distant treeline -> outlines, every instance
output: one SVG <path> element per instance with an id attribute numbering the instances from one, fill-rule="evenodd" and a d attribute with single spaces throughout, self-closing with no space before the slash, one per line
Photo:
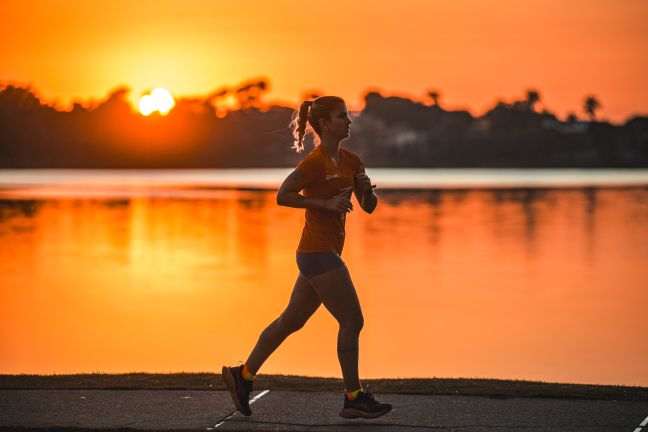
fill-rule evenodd
<path id="1" fill-rule="evenodd" d="M 178 99 L 176 107 L 166 116 L 155 114 L 145 117 L 135 111 L 127 100 L 129 89 L 125 87 L 116 88 L 104 101 L 90 107 L 75 103 L 72 111 L 61 111 L 43 103 L 32 89 L 13 85 L 0 85 L 0 168 L 187 168 L 276 167 L 294 166 L 301 157 L 291 149 L 292 142 L 288 126 L 295 108 L 263 104 L 262 97 L 268 84 L 262 80 L 230 89 L 220 89 L 203 98 Z M 619 126 L 596 120 L 596 110 L 601 104 L 591 95 L 583 101 L 587 121 L 580 120 L 573 114 L 563 121 L 547 110 L 536 111 L 541 95 L 530 89 L 522 100 L 511 103 L 499 102 L 482 117 L 473 117 L 468 111 L 449 111 L 440 106 L 438 92 L 430 91 L 425 102 L 419 102 L 400 97 L 386 97 L 376 92 L 366 93 L 364 110 L 353 117 L 351 137 L 342 144 L 362 156 L 368 166 L 405 167 L 648 167 L 648 117 L 634 117 Z M 239 101 L 236 109 L 224 110 L 221 102 L 228 94 Z M 307 150 L 313 147 L 307 139 Z"/>

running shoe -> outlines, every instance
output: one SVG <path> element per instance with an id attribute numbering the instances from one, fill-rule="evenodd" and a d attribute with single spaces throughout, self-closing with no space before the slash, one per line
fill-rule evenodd
<path id="1" fill-rule="evenodd" d="M 391 411 L 392 405 L 385 403 L 381 403 L 375 400 L 374 396 L 368 392 L 361 391 L 354 400 L 350 400 L 345 393 L 344 400 L 344 406 L 339 415 L 342 417 L 350 419 L 360 418 L 371 419 L 379 417 Z"/>
<path id="2" fill-rule="evenodd" d="M 222 376 L 229 391 L 236 408 L 245 416 L 250 416 L 252 412 L 249 406 L 249 396 L 252 391 L 253 381 L 250 381 L 243 378 L 242 373 L 243 365 L 236 367 L 229 367 L 223 366 L 222 371 Z"/>

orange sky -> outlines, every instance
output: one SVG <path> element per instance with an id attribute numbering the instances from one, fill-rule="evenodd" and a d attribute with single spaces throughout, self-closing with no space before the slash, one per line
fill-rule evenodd
<path id="1" fill-rule="evenodd" d="M 601 117 L 617 122 L 637 113 L 648 114 L 648 2 L 644 0 L 554 0 L 532 1 L 508 0 L 401 0 L 397 2 L 347 1 L 306 2 L 300 1 L 152 1 L 114 0 L 100 4 L 80 0 L 23 2 L 11 0 L 2 2 L 2 22 L 0 26 L 0 81 L 33 85 L 46 100 L 69 104 L 73 98 L 101 99 L 115 86 L 125 84 L 133 88 L 133 99 L 151 87 L 166 87 L 175 95 L 203 95 L 222 85 L 236 85 L 251 78 L 266 77 L 271 85 L 267 100 L 293 104 L 309 89 L 345 97 L 352 109 L 360 109 L 363 92 L 370 88 L 419 99 L 429 87 L 441 90 L 443 105 L 452 108 L 466 108 L 479 115 L 499 98 L 508 101 L 522 97 L 528 87 L 537 87 L 548 109 L 562 116 L 573 110 L 582 115 L 582 100 L 586 94 L 595 94 L 602 103 Z"/>

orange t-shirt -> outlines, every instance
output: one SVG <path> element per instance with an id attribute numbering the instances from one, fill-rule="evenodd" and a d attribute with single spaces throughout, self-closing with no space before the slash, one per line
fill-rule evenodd
<path id="1" fill-rule="evenodd" d="M 354 179 L 357 174 L 364 171 L 363 163 L 357 155 L 343 148 L 339 148 L 339 163 L 337 167 L 321 148 L 317 146 L 296 166 L 304 175 L 306 184 L 303 190 L 303 195 L 308 198 L 327 199 L 339 194 L 345 187 L 354 186 Z M 316 252 L 334 252 L 341 254 L 344 245 L 346 212 L 336 212 L 317 209 L 307 208 L 305 212 L 305 224 L 297 251 L 301 253 Z"/>

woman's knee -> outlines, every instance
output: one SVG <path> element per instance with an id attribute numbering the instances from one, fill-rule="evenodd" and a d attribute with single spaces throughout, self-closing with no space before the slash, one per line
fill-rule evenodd
<path id="1" fill-rule="evenodd" d="M 344 332 L 355 333 L 360 333 L 364 325 L 364 318 L 361 312 L 349 318 L 340 323 L 340 330 Z"/>
<path id="2" fill-rule="evenodd" d="M 282 316 L 277 319 L 277 325 L 281 328 L 283 332 L 290 334 L 295 332 L 301 329 L 305 324 L 306 320 L 294 317 L 295 318 L 289 318 Z"/>

